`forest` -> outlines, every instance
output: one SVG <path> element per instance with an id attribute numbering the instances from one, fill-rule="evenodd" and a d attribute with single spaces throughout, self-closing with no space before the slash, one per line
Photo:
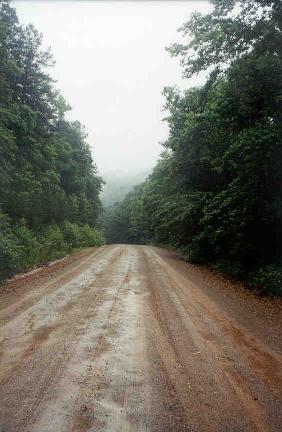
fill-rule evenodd
<path id="1" fill-rule="evenodd" d="M 282 13 L 280 0 L 213 0 L 213 11 L 205 15 L 196 12 L 181 28 L 184 44 L 174 43 L 167 48 L 172 57 L 179 57 L 184 79 L 206 72 L 208 76 L 204 85 L 181 91 L 174 87 L 164 87 L 166 121 L 169 127 L 169 136 L 163 144 L 163 152 L 153 171 L 144 182 L 136 186 L 120 201 L 103 210 L 100 197 L 104 182 L 99 175 L 91 154 L 85 129 L 78 121 L 67 121 L 66 114 L 71 108 L 57 89 L 49 71 L 54 62 L 50 51 L 42 49 L 42 36 L 32 25 L 22 26 L 9 2 L 5 0 L 1 2 L 0 17 L 0 275 L 2 279 L 15 272 L 62 257 L 77 248 L 100 245 L 104 243 L 160 244 L 176 248 L 190 262 L 209 266 L 266 293 L 281 294 L 282 276 L 282 149 L 281 145 L 282 63 L 281 59 L 282 39 Z"/>
<path id="2" fill-rule="evenodd" d="M 189 21 L 182 26 L 183 44 L 173 44 L 167 48 L 171 55 L 179 58 L 185 79 L 205 70 L 209 75 L 204 85 L 181 92 L 174 87 L 164 88 L 166 117 L 169 128 L 169 136 L 165 143 L 163 152 L 151 175 L 141 184 L 137 186 L 120 202 L 113 205 L 105 214 L 106 237 L 109 243 L 145 243 L 169 245 L 180 250 L 185 258 L 190 262 L 209 266 L 234 278 L 245 281 L 248 287 L 258 289 L 263 293 L 282 294 L 282 149 L 281 145 L 282 79 L 282 13 L 281 2 L 277 0 L 213 0 L 213 12 L 206 15 L 194 13 Z"/>
<path id="3" fill-rule="evenodd" d="M 0 10 L 0 165 L 0 279 L 20 270 L 64 256 L 76 248 L 100 245 L 104 242 L 103 234 L 95 227 L 102 208 L 99 196 L 103 182 L 98 174 L 86 140 L 87 136 L 83 126 L 78 122 L 68 122 L 64 115 L 70 108 L 56 87 L 47 70 L 54 64 L 50 51 L 42 49 L 42 35 L 31 25 L 25 27 L 19 24 L 15 9 L 6 1 L 1 1 Z"/>

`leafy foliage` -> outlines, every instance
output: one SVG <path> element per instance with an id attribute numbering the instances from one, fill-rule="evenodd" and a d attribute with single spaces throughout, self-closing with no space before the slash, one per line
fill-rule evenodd
<path id="1" fill-rule="evenodd" d="M 70 109 L 59 92 L 55 89 L 53 81 L 47 71 L 53 62 L 50 52 L 42 50 L 42 37 L 32 25 L 24 27 L 19 24 L 15 11 L 6 0 L 1 0 L 0 5 L 0 166 L 1 267 L 0 271 L 27 267 L 43 260 L 60 256 L 70 248 L 63 237 L 62 228 L 64 221 L 69 221 L 80 229 L 80 244 L 84 246 L 95 244 L 96 231 L 91 229 L 95 226 L 101 210 L 99 195 L 103 182 L 97 174 L 86 139 L 86 134 L 79 122 L 68 122 L 65 117 L 65 112 Z M 42 250 L 38 242 L 45 242 Z M 38 232 L 44 233 L 39 237 Z"/>
<path id="2" fill-rule="evenodd" d="M 187 90 L 182 94 L 174 88 L 165 88 L 167 119 L 170 131 L 169 137 L 164 144 L 166 150 L 153 172 L 141 186 L 137 188 L 115 207 L 107 222 L 108 241 L 132 241 L 132 232 L 136 241 L 153 241 L 171 243 L 183 249 L 190 261 L 209 264 L 233 276 L 247 280 L 253 285 L 264 286 L 266 290 L 277 293 L 281 279 L 282 197 L 282 185 L 281 108 L 282 101 L 281 20 L 282 14 L 280 2 L 259 0 L 214 0 L 214 11 L 206 16 L 195 14 L 182 28 L 187 44 L 174 44 L 169 49 L 172 55 L 180 55 L 185 77 L 209 68 L 210 74 L 205 85 Z"/>
<path id="3" fill-rule="evenodd" d="M 44 263 L 55 259 L 60 258 L 69 253 L 74 249 L 91 246 L 101 246 L 104 242 L 104 237 L 98 230 L 88 225 L 80 225 L 66 221 L 61 227 L 55 224 L 43 226 L 37 233 L 28 228 L 26 221 L 22 219 L 16 226 L 13 226 L 10 219 L 5 215 L 0 215 L 0 280 L 16 271 L 31 267 L 39 263 Z"/>

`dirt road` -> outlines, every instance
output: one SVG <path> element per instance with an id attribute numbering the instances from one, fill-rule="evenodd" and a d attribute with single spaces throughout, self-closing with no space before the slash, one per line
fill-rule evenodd
<path id="1" fill-rule="evenodd" d="M 79 254 L 51 272 L 44 271 L 8 284 L 2 288 L 0 299 L 0 432 L 43 432 L 74 432 L 87 431 L 100 432 L 153 431 L 162 432 L 195 431 L 237 432 L 244 431 L 280 431 L 282 423 L 281 403 L 282 395 L 280 328 L 281 320 L 281 303 L 257 298 L 238 289 L 206 270 L 187 264 L 168 251 L 146 246 L 113 245 Z"/>

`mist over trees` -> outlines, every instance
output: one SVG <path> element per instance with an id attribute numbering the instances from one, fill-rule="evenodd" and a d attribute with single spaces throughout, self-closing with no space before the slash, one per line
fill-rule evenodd
<path id="1" fill-rule="evenodd" d="M 128 172 L 112 171 L 107 173 L 103 173 L 103 179 L 105 183 L 103 190 L 100 197 L 103 205 L 106 208 L 110 207 L 117 202 L 122 200 L 132 189 L 136 185 L 144 181 L 151 171 L 151 169 L 147 169 L 136 173 Z"/>
<path id="2" fill-rule="evenodd" d="M 106 231 L 109 242 L 132 242 L 136 243 L 157 242 L 173 245 L 182 249 L 189 260 L 196 263 L 208 264 L 233 276 L 247 281 L 251 285 L 273 293 L 281 293 L 282 273 L 282 241 L 282 149 L 281 145 L 282 63 L 281 59 L 282 39 L 282 17 L 281 2 L 261 0 L 213 0 L 214 11 L 207 15 L 195 14 L 181 28 L 186 43 L 171 45 L 168 49 L 171 54 L 180 58 L 184 77 L 189 77 L 201 71 L 209 70 L 209 76 L 203 87 L 191 88 L 182 93 L 171 87 L 165 88 L 167 119 L 170 130 L 163 155 L 147 180 L 127 195 L 123 201 L 115 205 L 107 216 Z"/>
<path id="3" fill-rule="evenodd" d="M 65 112 L 70 108 L 55 87 L 47 69 L 54 64 L 50 52 L 42 50 L 42 37 L 32 25 L 24 27 L 19 24 L 15 10 L 10 6 L 8 1 L 1 1 L 0 6 L 0 149 L 1 153 L 0 166 L 0 276 L 31 265 L 64 255 L 74 247 L 98 244 L 102 243 L 102 236 L 93 228 L 102 209 L 99 195 L 102 185 L 102 181 L 93 162 L 83 126 L 78 121 L 70 122 L 65 119 Z"/>

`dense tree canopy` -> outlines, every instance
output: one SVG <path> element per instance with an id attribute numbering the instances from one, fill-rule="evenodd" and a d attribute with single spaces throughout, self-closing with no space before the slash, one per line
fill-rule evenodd
<path id="1" fill-rule="evenodd" d="M 19 23 L 15 11 L 7 1 L 1 1 L 0 6 L 0 187 L 0 227 L 1 231 L 0 258 L 0 273 L 8 267 L 12 261 L 17 261 L 17 247 L 20 243 L 15 231 L 20 223 L 36 237 L 50 226 L 61 225 L 66 221 L 80 225 L 87 224 L 93 228 L 101 210 L 99 196 L 102 182 L 93 163 L 89 147 L 86 141 L 86 134 L 79 122 L 68 122 L 64 116 L 69 107 L 55 87 L 52 79 L 46 70 L 53 64 L 51 53 L 42 49 L 42 37 L 33 26 L 22 27 Z"/>
<path id="2" fill-rule="evenodd" d="M 114 216 L 107 219 L 107 230 L 110 241 L 132 241 L 132 232 L 139 241 L 155 241 L 173 244 L 184 249 L 187 257 L 194 262 L 208 263 L 236 277 L 243 278 L 254 284 L 276 292 L 281 288 L 282 182 L 282 156 L 281 137 L 282 71 L 281 50 L 282 46 L 281 19 L 281 2 L 268 0 L 214 0 L 214 11 L 207 15 L 195 14 L 181 29 L 188 43 L 174 44 L 169 49 L 172 55 L 180 56 L 185 76 L 189 77 L 203 70 L 209 70 L 209 76 L 205 85 L 187 90 L 182 94 L 174 88 L 165 88 L 167 117 L 170 133 L 164 145 L 166 150 L 151 176 L 121 203 L 115 207 Z M 128 225 L 122 229 L 122 237 L 118 235 L 120 218 Z"/>

